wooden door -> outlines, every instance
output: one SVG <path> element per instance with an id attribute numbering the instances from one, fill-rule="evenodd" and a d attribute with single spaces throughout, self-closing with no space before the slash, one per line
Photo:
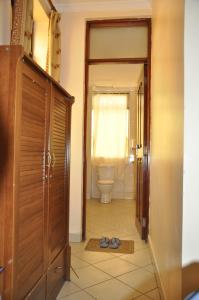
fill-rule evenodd
<path id="1" fill-rule="evenodd" d="M 0 199 L 0 299 L 1 299 L 3 292 L 3 286 L 4 268 L 4 199 L 2 196 Z M 1 189 L 1 185 L 0 183 L 0 187 Z"/>
<path id="2" fill-rule="evenodd" d="M 4 173 L 3 166 L 2 162 L 0 162 L 0 168 L 2 172 L 2 174 L 1 172 L 3 178 L 0 181 L 0 300 L 3 299 L 4 291 L 5 272 L 5 258 L 4 254 L 5 248 L 5 207 L 5 200 L 6 198 L 4 193 L 3 192 L 3 187 L 2 185 L 6 186 L 6 181 L 3 176 Z"/>
<path id="3" fill-rule="evenodd" d="M 12 178 L 11 171 L 8 173 L 9 167 L 12 167 L 12 143 L 10 137 L 12 136 L 11 131 L 11 121 L 9 111 L 9 93 L 14 90 L 13 85 L 14 87 L 15 69 L 10 70 L 10 65 L 14 66 L 13 65 L 13 59 L 10 58 L 10 51 L 7 51 L 7 46 L 0 46 L 0 59 L 1 63 L 0 74 L 0 80 L 1 84 L 0 91 L 0 139 L 1 143 L 0 150 L 0 171 L 1 175 L 0 180 L 0 299 L 4 297 L 5 293 L 5 289 L 9 286 L 10 273 L 10 269 L 7 263 L 5 252 L 6 246 L 10 245 L 12 226 L 12 220 L 10 217 L 8 221 L 7 214 L 6 207 L 12 206 L 12 201 L 9 201 L 8 191 L 13 190 L 9 187 L 8 189 L 8 179 Z"/>
<path id="4" fill-rule="evenodd" d="M 148 106 L 148 101 L 147 78 L 147 66 L 145 63 L 144 68 L 143 76 L 140 81 L 137 98 L 137 143 L 136 156 L 137 176 L 136 199 L 136 226 L 139 232 L 140 232 L 141 238 L 147 240 L 148 232 L 148 206 L 149 198 L 148 191 L 149 187 L 148 174 L 148 143 L 149 139 Z"/>
<path id="5" fill-rule="evenodd" d="M 49 178 L 50 176 L 49 187 L 49 239 L 48 237 L 49 245 L 49 261 L 52 262 L 60 251 L 66 246 L 68 232 L 67 234 L 68 210 L 69 210 L 68 205 L 69 201 L 68 196 L 68 190 L 67 186 L 68 180 L 67 164 L 68 160 L 69 140 L 69 133 L 70 125 L 69 127 L 70 120 L 69 116 L 70 112 L 70 106 L 66 101 L 65 97 L 54 86 L 52 89 L 51 118 L 50 145 L 49 144 L 50 150 L 51 164 Z"/>
<path id="6" fill-rule="evenodd" d="M 16 168 L 15 175 L 15 185 L 16 190 L 15 195 L 14 210 L 15 214 L 14 229 L 14 294 L 13 299 L 18 300 L 22 300 L 29 293 L 45 272 L 46 266 L 45 258 L 46 256 L 46 238 L 47 218 L 46 214 L 47 208 L 46 204 L 45 191 L 46 182 L 45 173 L 47 124 L 48 100 L 50 96 L 49 83 L 33 69 L 24 63 L 20 66 L 21 72 L 18 76 L 18 91 L 16 107 L 16 126 L 15 137 L 16 153 L 15 164 Z"/>
<path id="7" fill-rule="evenodd" d="M 4 192 L 4 188 L 2 188 L 6 186 L 5 173 L 5 171 L 4 166 L 6 162 L 6 157 L 4 149 L 0 149 L 0 168 L 2 177 L 0 180 L 0 299 L 2 298 L 3 292 L 4 272 L 5 272 L 4 255 L 4 250 L 5 230 L 5 201 L 6 197 Z M 2 118 L 3 118 L 0 114 L 0 139 L 2 144 L 2 148 L 6 147 L 7 142 L 5 136 L 5 129 L 2 123 Z M 1 113 L 2 111 L 1 102 L 0 104 Z"/>

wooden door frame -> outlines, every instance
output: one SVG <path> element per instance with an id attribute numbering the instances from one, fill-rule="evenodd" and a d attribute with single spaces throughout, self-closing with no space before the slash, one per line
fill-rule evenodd
<path id="1" fill-rule="evenodd" d="M 150 172 L 149 164 L 149 160 L 150 132 L 150 119 L 150 114 L 149 116 L 150 111 L 149 102 L 148 100 L 150 96 L 148 93 L 150 76 L 148 74 L 148 68 L 149 68 L 148 64 L 144 64 L 144 72 L 143 74 L 144 80 L 140 82 L 139 88 L 138 91 L 138 110 L 142 109 L 141 108 L 141 103 L 139 103 L 140 98 L 139 97 L 141 96 L 140 91 L 143 85 L 144 97 L 144 116 L 143 131 L 144 141 L 143 145 L 139 145 L 140 141 L 141 140 L 137 141 L 138 147 L 143 147 L 143 164 L 142 173 L 144 185 L 143 192 L 143 198 L 148 200 L 146 202 L 144 199 L 145 205 L 142 214 L 144 217 L 140 223 L 138 217 L 139 219 L 140 214 L 138 205 L 136 205 L 136 226 L 140 234 L 142 239 L 147 241 L 148 237 L 148 231 L 149 215 L 148 210 L 149 212 L 149 170 Z M 138 196 L 139 184 L 137 179 L 136 187 L 137 185 L 136 201 L 138 201 Z M 138 171 L 138 164 L 137 166 L 137 173 Z M 139 123 L 142 120 L 138 120 Z M 138 179 L 138 174 L 137 177 Z M 146 215 L 146 220 L 145 218 Z"/>
<path id="2" fill-rule="evenodd" d="M 150 87 L 151 65 L 151 18 L 135 18 L 131 19 L 116 19 L 98 20 L 86 21 L 86 32 L 85 55 L 85 74 L 84 97 L 84 127 L 83 150 L 83 195 L 82 218 L 82 240 L 86 240 L 86 203 L 87 181 L 87 158 L 86 154 L 87 140 L 87 113 L 88 103 L 87 99 L 88 93 L 89 71 L 89 65 L 106 64 L 142 64 L 147 65 L 147 84 L 147 103 L 145 106 L 145 111 L 147 115 L 147 127 L 145 128 L 147 137 L 146 144 L 146 148 L 147 164 L 145 164 L 144 172 L 145 176 L 146 191 L 145 195 L 146 199 L 147 221 L 146 219 L 148 229 L 149 217 L 149 191 L 150 169 L 150 108 Z M 121 58 L 89 59 L 90 29 L 93 28 L 117 27 L 142 26 L 140 25 L 147 26 L 148 30 L 148 53 L 147 57 L 135 58 Z M 146 234 L 148 236 L 148 230 Z"/>

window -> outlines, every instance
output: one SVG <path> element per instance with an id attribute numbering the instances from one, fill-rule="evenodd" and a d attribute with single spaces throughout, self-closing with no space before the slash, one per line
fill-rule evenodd
<path id="1" fill-rule="evenodd" d="M 98 94 L 93 96 L 92 103 L 93 107 L 92 116 L 92 157 L 94 160 L 101 159 L 123 159 L 128 157 L 128 142 L 129 120 L 129 113 L 127 105 L 128 103 L 128 94 Z"/>

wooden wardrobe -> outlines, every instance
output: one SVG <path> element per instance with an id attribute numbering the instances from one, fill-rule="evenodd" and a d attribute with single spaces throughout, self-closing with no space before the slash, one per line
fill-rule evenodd
<path id="1" fill-rule="evenodd" d="M 74 98 L 67 93 L 62 87 L 28 57 L 24 53 L 21 46 L 0 46 L 0 134 L 0 165 L 1 171 L 0 188 L 0 294 L 3 300 L 36 300 L 55 299 L 65 280 L 69 280 L 70 272 L 69 220 L 69 184 L 71 108 Z"/>

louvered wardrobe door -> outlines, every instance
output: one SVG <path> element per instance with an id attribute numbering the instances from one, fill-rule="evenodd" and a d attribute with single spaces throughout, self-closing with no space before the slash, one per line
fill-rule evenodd
<path id="1" fill-rule="evenodd" d="M 44 274 L 45 270 L 46 219 L 46 209 L 47 211 L 45 196 L 45 162 L 47 117 L 47 104 L 50 92 L 48 82 L 41 76 L 25 64 L 22 64 L 21 86 L 20 90 L 18 91 L 17 108 L 16 114 L 17 118 L 16 123 L 16 186 L 15 209 L 15 242 L 14 247 L 15 251 L 14 256 L 14 295 L 13 299 L 18 300 L 22 300 Z"/>
<path id="2" fill-rule="evenodd" d="M 70 122 L 69 121 L 69 108 L 65 99 L 61 93 L 54 87 L 52 89 L 51 118 L 51 131 L 50 136 L 51 140 L 50 147 L 51 159 L 50 178 L 49 201 L 49 260 L 52 261 L 61 250 L 65 247 L 67 239 L 68 206 L 68 193 L 67 182 L 68 184 L 67 171 L 68 160 L 67 158 L 69 141 L 68 138 Z"/>

